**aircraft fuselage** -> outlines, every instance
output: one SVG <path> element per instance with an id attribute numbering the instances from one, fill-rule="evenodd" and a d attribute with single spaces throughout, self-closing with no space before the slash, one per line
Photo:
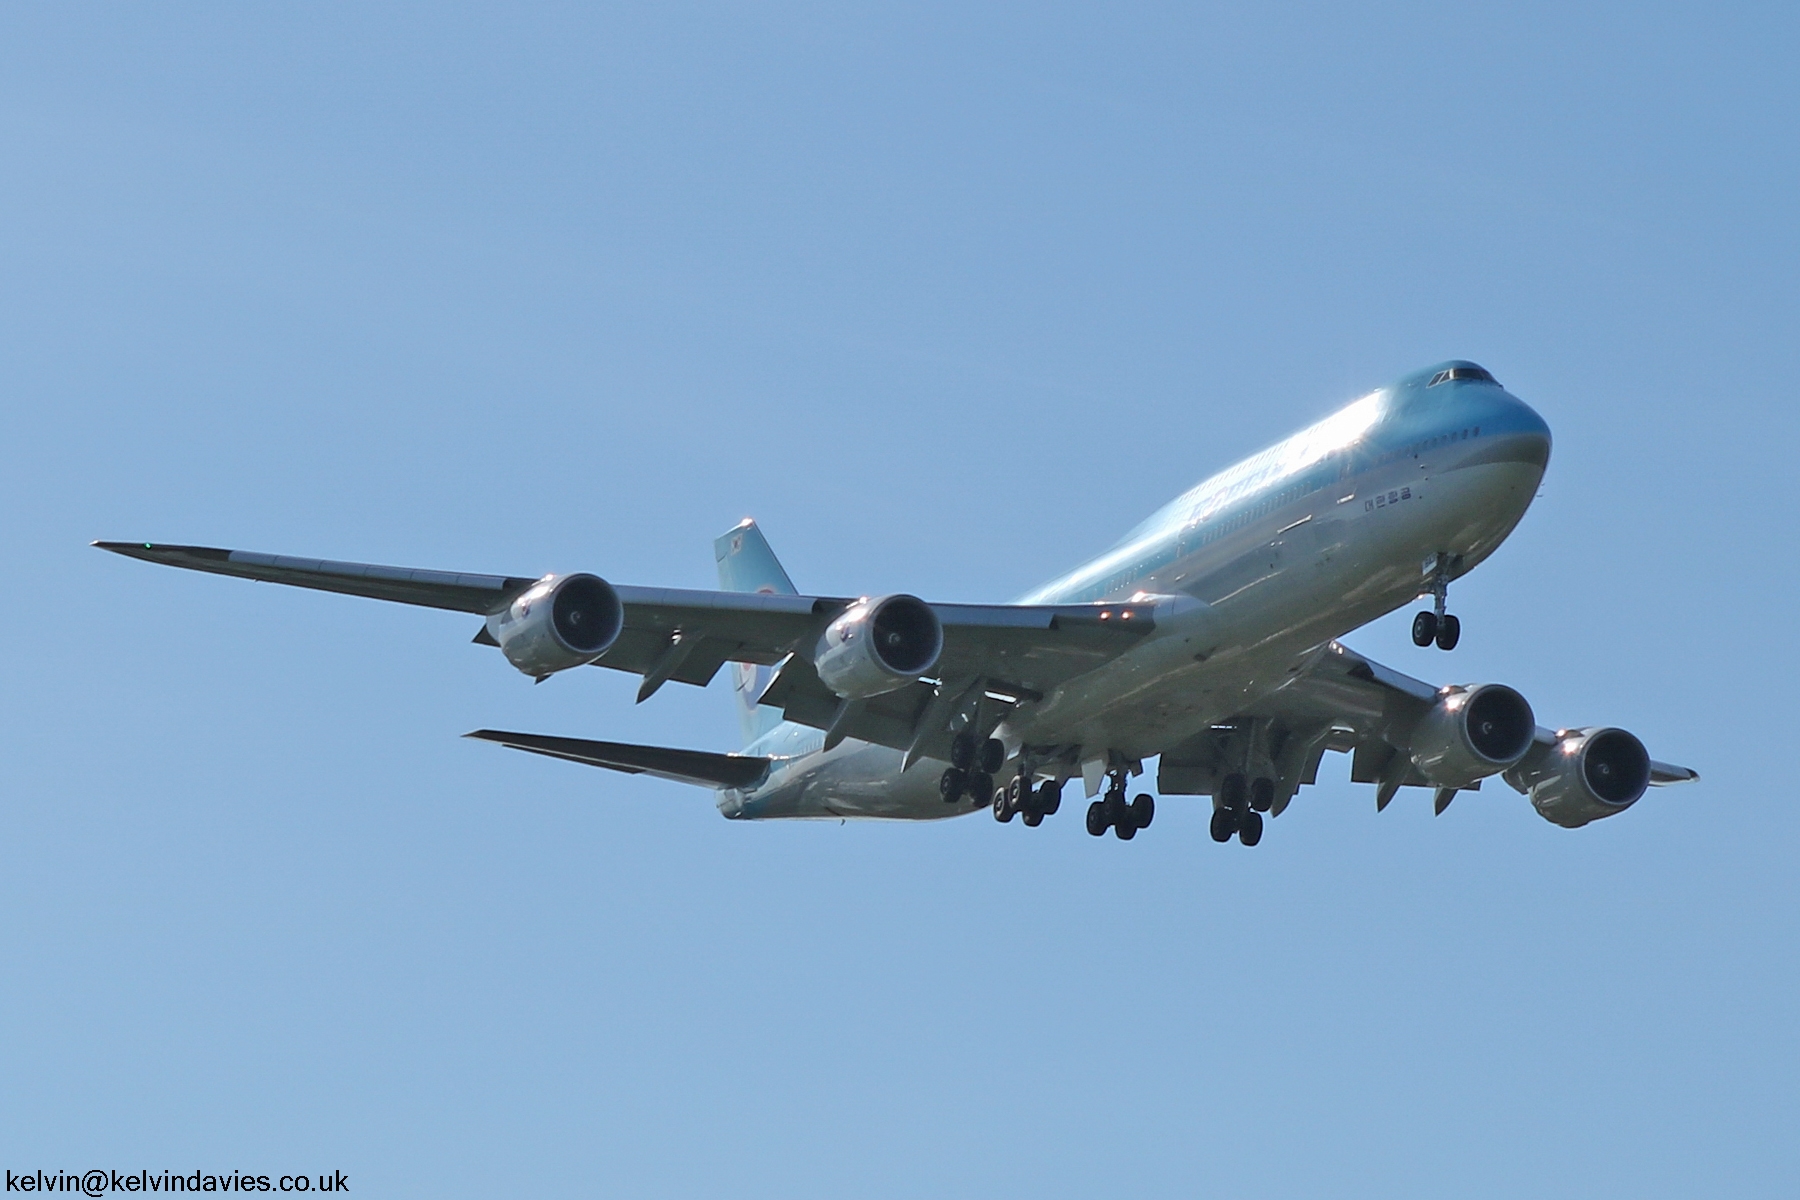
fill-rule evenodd
<path id="1" fill-rule="evenodd" d="M 1029 604 L 1158 600 L 1156 627 L 1136 648 L 1018 711 L 995 731 L 1012 757 L 1024 746 L 1078 746 L 1078 761 L 1138 761 L 1248 709 L 1284 684 L 1320 646 L 1409 603 L 1430 587 L 1434 568 L 1456 578 L 1485 560 L 1513 530 L 1536 494 L 1551 451 L 1550 429 L 1537 413 L 1488 378 L 1433 378 L 1473 364 L 1452 363 L 1404 378 L 1197 485 L 1147 519 L 1109 551 L 1018 599 Z M 945 804 L 937 791 L 944 764 L 926 758 L 903 771 L 901 751 L 851 740 L 823 753 L 821 731 L 785 722 L 746 749 L 774 757 L 768 776 L 752 788 L 720 792 L 720 811 L 734 818 L 848 817 L 939 818 L 986 807 L 984 796 Z"/>

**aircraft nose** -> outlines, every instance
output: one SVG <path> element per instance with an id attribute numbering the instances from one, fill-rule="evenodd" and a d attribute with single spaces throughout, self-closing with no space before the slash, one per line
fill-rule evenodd
<path id="1" fill-rule="evenodd" d="M 1490 424 L 1491 434 L 1484 435 L 1459 466 L 1475 466 L 1485 464 L 1518 463 L 1532 466 L 1541 471 L 1546 468 L 1552 447 L 1552 439 L 1548 425 L 1536 412 L 1522 402 L 1508 396 L 1510 403 L 1501 419 Z"/>
<path id="2" fill-rule="evenodd" d="M 1460 466 L 1473 466 L 1485 464 L 1520 463 L 1533 466 L 1541 470 L 1547 467 L 1551 448 L 1551 439 L 1547 433 L 1525 432 L 1502 434 L 1495 437 L 1484 447 L 1479 449 L 1463 462 Z"/>

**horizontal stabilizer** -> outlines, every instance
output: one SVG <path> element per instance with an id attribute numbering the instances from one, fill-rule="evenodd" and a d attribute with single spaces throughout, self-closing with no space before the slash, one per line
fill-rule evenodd
<path id="1" fill-rule="evenodd" d="M 481 729 L 464 736 L 494 742 L 507 747 L 632 774 L 648 774 L 673 781 L 714 788 L 745 788 L 759 781 L 767 772 L 770 760 L 766 757 L 647 746 Z"/>

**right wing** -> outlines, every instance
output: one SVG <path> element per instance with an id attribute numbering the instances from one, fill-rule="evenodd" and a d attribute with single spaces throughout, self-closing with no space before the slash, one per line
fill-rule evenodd
<path id="1" fill-rule="evenodd" d="M 1351 752 L 1351 782 L 1376 784 L 1377 809 L 1384 809 L 1401 787 L 1435 787 L 1412 762 L 1408 737 L 1424 713 L 1440 699 L 1442 689 L 1385 666 L 1333 640 L 1319 647 L 1294 669 L 1288 682 L 1249 708 L 1239 720 L 1222 723 L 1163 753 L 1158 784 L 1167 793 L 1211 794 L 1242 748 L 1239 739 L 1249 725 L 1261 722 L 1276 776 L 1273 811 L 1279 815 L 1301 786 L 1313 784 L 1325 751 Z M 1561 740 L 1559 732 L 1539 726 L 1520 768 L 1527 775 Z M 1699 779 L 1695 770 L 1652 760 L 1649 783 L 1654 787 Z M 1457 793 L 1438 787 L 1434 806 L 1440 814 Z M 1523 792 L 1518 768 L 1502 773 L 1505 782 Z"/>

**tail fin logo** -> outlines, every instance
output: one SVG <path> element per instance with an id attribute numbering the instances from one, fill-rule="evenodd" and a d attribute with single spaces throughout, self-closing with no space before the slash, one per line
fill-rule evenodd
<path id="1" fill-rule="evenodd" d="M 754 707 L 766 687 L 773 674 L 772 668 L 765 665 L 739 662 L 734 664 L 735 686 L 740 696 L 740 701 L 747 707 Z"/>
<path id="2" fill-rule="evenodd" d="M 734 667 L 734 681 L 740 704 L 747 710 L 754 710 L 760 697 L 767 689 L 774 675 L 773 667 L 761 664 L 735 662 Z M 757 594 L 777 594 L 775 587 L 764 585 L 756 589 Z M 733 543 L 741 543 L 742 534 Z"/>

